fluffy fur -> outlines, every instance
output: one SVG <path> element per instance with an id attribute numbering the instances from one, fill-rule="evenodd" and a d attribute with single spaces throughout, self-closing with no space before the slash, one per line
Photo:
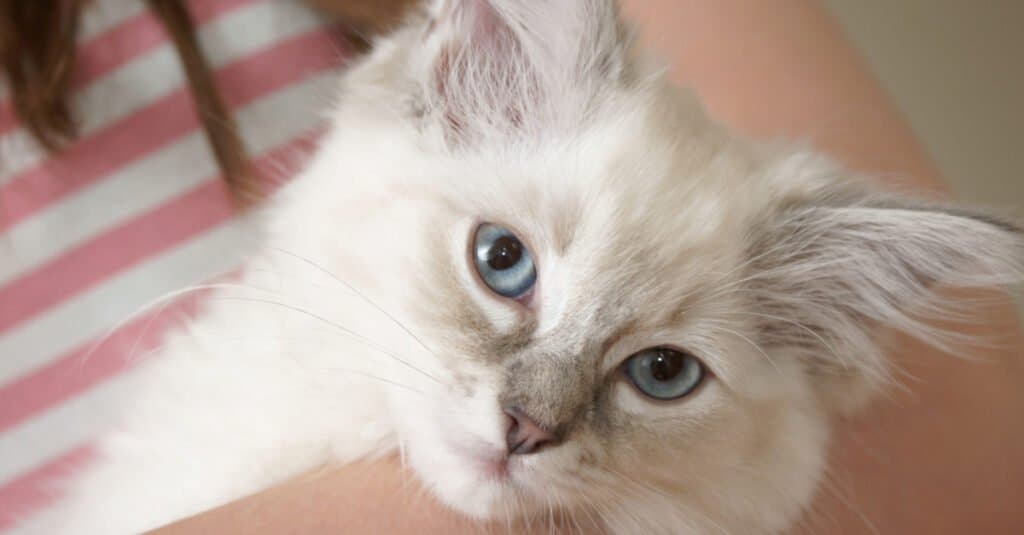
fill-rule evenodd
<path id="1" fill-rule="evenodd" d="M 939 283 L 979 288 L 1018 281 L 1022 244 L 1016 229 L 989 218 L 880 193 L 818 155 L 739 141 L 708 121 L 690 95 L 671 86 L 635 49 L 612 1 L 452 0 L 433 4 L 346 74 L 332 130 L 304 173 L 283 189 L 268 211 L 267 244 L 238 284 L 220 287 L 198 319 L 169 339 L 161 354 L 134 371 L 138 393 L 125 403 L 123 426 L 103 442 L 101 457 L 74 485 L 70 498 L 52 513 L 68 533 L 125 533 L 141 531 L 244 495 L 316 466 L 399 452 L 418 477 L 443 502 L 472 517 L 502 519 L 544 514 L 552 507 L 613 533 L 779 533 L 806 508 L 823 477 L 830 420 L 843 411 L 858 410 L 891 376 L 877 332 L 885 324 L 933 341 L 937 335 L 913 314 L 941 305 L 932 289 Z M 528 304 L 497 298 L 477 281 L 466 250 L 474 228 L 482 220 L 514 228 L 538 262 L 538 286 Z M 674 402 L 650 402 L 624 379 L 620 364 L 633 353 L 657 345 L 681 346 L 700 358 L 712 375 L 695 394 Z M 504 460 L 506 420 L 500 409 L 511 400 L 566 439 L 555 448 L 508 459 L 507 473 L 494 470 Z"/>

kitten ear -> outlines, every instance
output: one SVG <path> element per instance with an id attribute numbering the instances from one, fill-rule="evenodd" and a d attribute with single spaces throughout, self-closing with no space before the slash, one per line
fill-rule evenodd
<path id="1" fill-rule="evenodd" d="M 825 401 L 837 410 L 852 410 L 869 399 L 870 394 L 888 381 L 891 373 L 878 337 L 883 327 L 895 328 L 939 347 L 951 337 L 922 320 L 955 312 L 936 292 L 938 286 L 988 288 L 1018 284 L 1024 277 L 1024 236 L 1019 228 L 995 218 L 954 208 L 930 206 L 902 199 L 867 197 L 856 199 L 829 199 L 798 205 L 775 215 L 772 222 L 761 230 L 753 248 L 751 284 L 759 302 L 761 342 L 768 348 L 798 352 L 814 375 Z"/>
<path id="2" fill-rule="evenodd" d="M 611 0 L 440 0 L 433 3 L 423 45 L 414 56 L 414 66 L 424 100 L 423 117 L 444 129 L 449 139 L 463 143 L 477 141 L 483 136 L 523 134 L 534 134 L 558 128 L 560 121 L 580 120 L 601 87 L 623 75 L 627 37 L 618 19 L 616 3 Z"/>

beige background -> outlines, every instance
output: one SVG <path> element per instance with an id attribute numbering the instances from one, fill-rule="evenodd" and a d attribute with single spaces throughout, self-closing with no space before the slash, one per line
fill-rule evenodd
<path id="1" fill-rule="evenodd" d="M 1024 0 L 825 0 L 906 115 L 950 182 L 962 198 L 1000 208 L 1024 217 Z"/>

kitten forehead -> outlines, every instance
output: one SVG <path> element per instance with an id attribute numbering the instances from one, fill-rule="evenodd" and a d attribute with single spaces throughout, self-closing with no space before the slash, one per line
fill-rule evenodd
<path id="1" fill-rule="evenodd" d="M 658 273 L 678 289 L 701 279 L 702 273 L 688 273 L 699 258 L 707 270 L 723 270 L 740 256 L 748 223 L 760 215 L 771 192 L 758 193 L 757 163 L 733 146 L 707 132 L 674 131 L 665 124 L 665 111 L 652 96 L 634 97 L 633 105 L 614 108 L 600 121 L 595 121 L 570 139 L 554 140 L 542 146 L 505 147 L 469 152 L 437 169 L 441 175 L 458 175 L 462 182 L 441 176 L 425 179 L 449 185 L 451 198 L 468 217 L 501 223 L 521 233 L 521 238 L 533 247 L 542 271 L 556 264 L 573 272 L 574 289 L 563 288 L 565 297 L 592 292 L 595 286 L 615 288 L 634 272 Z M 685 114 L 691 110 L 669 108 L 669 114 Z M 545 286 L 550 277 L 542 277 L 540 284 Z"/>

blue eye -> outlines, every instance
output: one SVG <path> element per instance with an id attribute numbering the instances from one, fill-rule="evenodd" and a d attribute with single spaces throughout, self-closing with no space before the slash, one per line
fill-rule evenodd
<path id="1" fill-rule="evenodd" d="M 521 241 L 510 230 L 486 222 L 477 228 L 474 238 L 472 253 L 476 270 L 485 284 L 498 295 L 510 298 L 518 298 L 523 296 L 534 286 L 537 277 L 536 270 L 532 257 Z"/>
<path id="2" fill-rule="evenodd" d="M 672 400 L 685 396 L 697 388 L 704 378 L 705 372 L 700 362 L 693 356 L 677 350 L 659 347 L 644 350 L 630 357 L 626 362 L 625 373 L 638 390 L 649 397 L 661 400 Z"/>

